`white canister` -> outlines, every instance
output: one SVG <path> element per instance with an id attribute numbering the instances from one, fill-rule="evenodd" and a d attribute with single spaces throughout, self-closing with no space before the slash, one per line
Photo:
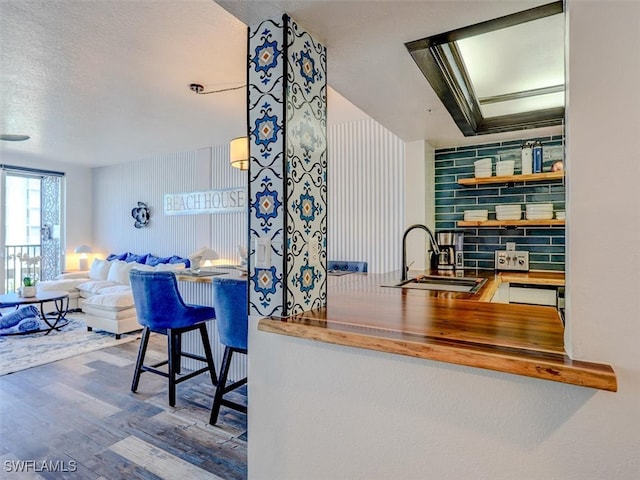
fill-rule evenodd
<path id="1" fill-rule="evenodd" d="M 533 157 L 532 154 L 532 146 L 529 142 L 522 145 L 521 156 L 522 163 L 521 174 L 531 174 L 532 172 Z"/>

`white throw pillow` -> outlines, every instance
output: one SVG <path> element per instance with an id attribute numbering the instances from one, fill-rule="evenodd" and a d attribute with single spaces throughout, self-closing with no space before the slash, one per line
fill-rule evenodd
<path id="1" fill-rule="evenodd" d="M 77 285 L 78 290 L 89 293 L 96 294 L 101 289 L 118 285 L 117 283 L 111 281 L 103 280 L 90 280 Z"/>
<path id="2" fill-rule="evenodd" d="M 83 279 L 85 280 L 89 278 L 89 272 L 87 271 L 81 271 L 79 272 L 72 272 L 62 273 L 56 277 L 56 280 Z"/>
<path id="3" fill-rule="evenodd" d="M 135 263 L 134 264 L 134 265 L 131 270 L 148 271 L 155 271 L 155 267 L 150 265 Z"/>
<path id="4" fill-rule="evenodd" d="M 154 267 L 157 271 L 175 271 L 182 270 L 186 268 L 186 265 L 183 263 L 179 263 L 171 264 L 165 263 L 167 264 L 159 264 Z"/>
<path id="5" fill-rule="evenodd" d="M 111 281 L 116 282 L 123 285 L 130 285 L 129 276 L 129 271 L 133 268 L 134 264 L 133 262 L 125 262 L 116 260 L 112 262 L 112 264 L 108 274 L 107 280 Z"/>
<path id="6" fill-rule="evenodd" d="M 112 262 L 106 260 L 94 259 L 89 272 L 89 278 L 93 280 L 107 280 L 109 272 Z"/>
<path id="7" fill-rule="evenodd" d="M 78 285 L 87 281 L 85 277 L 84 279 L 53 280 L 49 281 L 41 281 L 37 283 L 36 287 L 38 292 L 51 291 L 62 291 L 69 292 L 76 291 Z"/>

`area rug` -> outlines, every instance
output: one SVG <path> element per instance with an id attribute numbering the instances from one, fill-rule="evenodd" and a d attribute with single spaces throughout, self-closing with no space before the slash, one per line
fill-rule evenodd
<path id="1" fill-rule="evenodd" d="M 67 314 L 69 323 L 59 331 L 53 331 L 47 335 L 39 333 L 17 336 L 0 336 L 0 376 L 37 366 L 123 343 L 130 342 L 140 337 L 138 333 L 123 334 L 120 340 L 116 340 L 114 334 L 100 331 L 87 331 L 86 324 L 83 319 L 84 314 Z"/>

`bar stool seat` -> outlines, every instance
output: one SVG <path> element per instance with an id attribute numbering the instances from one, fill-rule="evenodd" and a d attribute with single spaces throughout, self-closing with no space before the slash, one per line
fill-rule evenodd
<path id="1" fill-rule="evenodd" d="M 210 374 L 213 385 L 218 383 L 211 349 L 206 328 L 206 322 L 215 318 L 215 308 L 205 306 L 185 304 L 178 290 L 176 278 L 173 272 L 165 271 L 155 272 L 131 270 L 130 280 L 138 321 L 143 327 L 143 331 L 131 388 L 132 393 L 137 391 L 142 372 L 149 372 L 169 378 L 169 406 L 175 406 L 176 393 L 176 385 L 205 372 Z M 168 345 L 168 355 L 166 360 L 150 365 L 145 365 L 144 361 L 151 332 L 167 335 Z M 203 344 L 204 356 L 182 351 L 182 333 L 198 330 Z M 182 356 L 205 363 L 206 366 L 181 376 L 181 362 Z M 164 365 L 169 365 L 166 372 L 157 368 Z"/>
<path id="2" fill-rule="evenodd" d="M 238 380 L 228 385 L 226 384 L 233 354 L 238 353 L 247 354 L 248 318 L 248 309 L 247 305 L 248 299 L 247 281 L 243 280 L 215 278 L 211 281 L 213 285 L 213 303 L 216 313 L 216 322 L 220 342 L 225 345 L 225 349 L 218 383 L 215 394 L 209 423 L 214 426 L 218 419 L 220 409 L 222 405 L 244 413 L 248 412 L 246 406 L 232 401 L 223 397 L 228 393 L 247 383 L 247 377 Z"/>

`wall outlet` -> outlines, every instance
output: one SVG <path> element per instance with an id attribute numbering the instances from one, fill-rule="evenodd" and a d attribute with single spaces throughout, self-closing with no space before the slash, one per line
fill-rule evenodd
<path id="1" fill-rule="evenodd" d="M 319 256 L 320 247 L 319 242 L 315 241 L 315 239 L 313 239 L 308 242 L 308 261 L 310 266 L 319 266 L 320 261 Z"/>
<path id="2" fill-rule="evenodd" d="M 495 269 L 498 270 L 523 271 L 529 271 L 529 251 L 518 251 L 500 250 L 495 252 Z"/>
<path id="3" fill-rule="evenodd" d="M 267 268 L 271 266 L 271 243 L 269 239 L 265 239 L 257 238 L 254 245 L 255 253 L 255 260 L 256 258 L 255 266 L 258 268 Z"/>

